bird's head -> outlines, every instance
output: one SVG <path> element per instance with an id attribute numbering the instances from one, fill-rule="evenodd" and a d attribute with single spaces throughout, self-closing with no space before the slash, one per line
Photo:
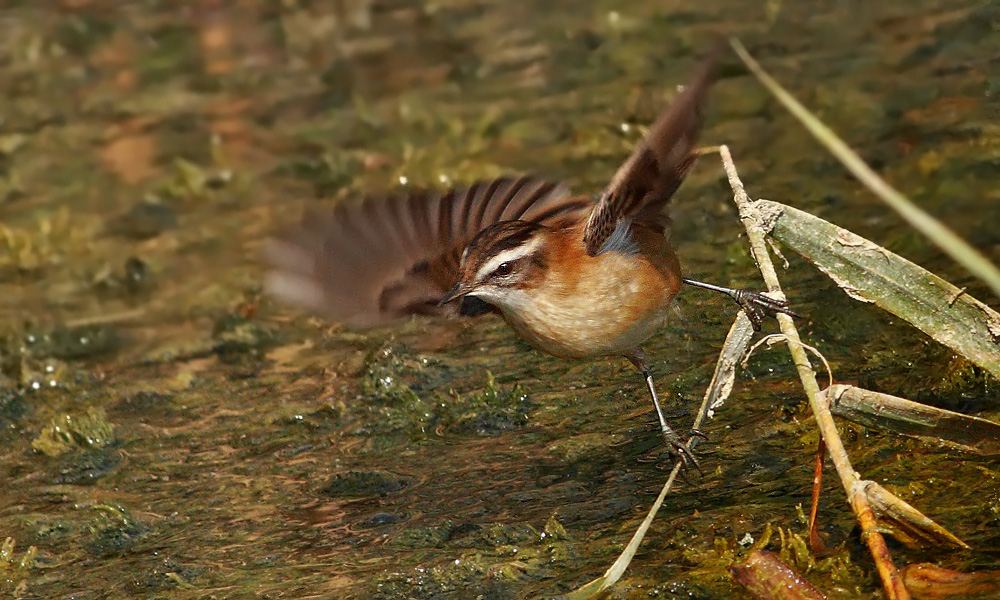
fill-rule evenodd
<path id="1" fill-rule="evenodd" d="M 465 297 L 478 299 L 503 310 L 515 310 L 527 294 L 540 283 L 548 262 L 546 256 L 549 228 L 532 222 L 516 220 L 500 222 L 480 232 L 467 246 L 462 256 L 457 284 L 440 300 L 443 304 Z"/>

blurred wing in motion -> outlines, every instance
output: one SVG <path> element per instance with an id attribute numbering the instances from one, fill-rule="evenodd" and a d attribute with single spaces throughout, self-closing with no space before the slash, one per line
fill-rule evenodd
<path id="1" fill-rule="evenodd" d="M 462 251 L 478 232 L 500 221 L 518 219 L 547 223 L 573 218 L 583 220 L 593 205 L 593 199 L 571 198 L 567 187 L 529 176 L 499 178 L 444 192 L 411 191 L 382 198 L 370 198 L 358 203 L 341 203 L 328 212 L 307 211 L 299 225 L 265 244 L 264 257 L 270 268 L 265 280 L 266 291 L 277 298 L 335 319 L 359 326 L 373 325 L 412 314 L 483 314 L 484 307 L 437 306 L 438 300 L 456 283 Z"/>

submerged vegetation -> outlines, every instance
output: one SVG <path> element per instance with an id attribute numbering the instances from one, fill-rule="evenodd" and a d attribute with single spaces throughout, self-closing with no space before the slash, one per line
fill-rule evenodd
<path id="1" fill-rule="evenodd" d="M 1000 263 L 999 85 L 991 71 L 1000 13 L 988 3 L 923 0 L 905 5 L 771 2 L 757 14 L 735 0 L 709 1 L 684 9 L 637 1 L 553 11 L 547 3 L 402 2 L 193 2 L 181 12 L 164 3 L 70 0 L 42 5 L 21 2 L 0 8 L 0 80 L 6 93 L 0 129 L 0 467 L 7 477 L 0 499 L 0 596 L 31 598 L 103 593 L 111 597 L 548 597 L 570 592 L 603 573 L 625 547 L 669 474 L 670 463 L 633 369 L 616 361 L 562 362 L 531 352 L 491 317 L 470 325 L 416 320 L 362 333 L 281 308 L 260 295 L 259 243 L 279 226 L 297 220 L 305 202 L 337 202 L 403 185 L 436 186 L 513 172 L 537 172 L 597 193 L 675 88 L 712 30 L 736 28 L 752 54 L 856 148 L 870 165 L 994 261 Z M 612 598 L 741 598 L 734 576 L 774 556 L 833 598 L 880 597 L 872 560 L 837 482 L 823 481 L 818 520 L 826 554 L 811 547 L 807 512 L 818 435 L 791 363 L 775 350 L 758 349 L 739 372 L 732 398 L 714 408 L 697 451 L 707 473 L 677 482 Z M 957 285 L 956 305 L 975 297 L 996 309 L 997 297 L 881 207 L 800 129 L 732 58 L 713 92 L 704 140 L 729 145 L 748 190 L 837 223 Z M 858 302 L 788 251 L 781 285 L 802 318 L 795 325 L 845 383 L 992 420 L 1000 418 L 990 363 L 954 352 L 872 304 Z M 967 454 L 861 424 L 837 421 L 846 449 L 863 476 L 925 511 L 969 548 L 892 547 L 894 561 L 984 575 L 1000 569 L 1000 464 L 990 452 Z M 761 287 L 718 162 L 705 156 L 675 199 L 673 237 L 690 276 L 727 285 Z M 679 298 L 677 315 L 649 349 L 671 423 L 691 423 L 734 311 L 727 300 L 688 290 Z"/>

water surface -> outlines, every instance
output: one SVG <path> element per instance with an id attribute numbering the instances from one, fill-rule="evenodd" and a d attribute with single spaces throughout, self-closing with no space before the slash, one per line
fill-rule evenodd
<path id="1" fill-rule="evenodd" d="M 417 321 L 371 332 L 352 332 L 260 297 L 259 245 L 311 202 L 333 202 L 399 186 L 438 186 L 511 172 L 539 172 L 597 193 L 689 71 L 714 31 L 736 33 L 776 77 L 856 147 L 881 173 L 994 260 L 1000 262 L 1000 11 L 996 3 L 935 0 L 902 3 L 816 2 L 580 2 L 389 1 L 184 3 L 66 0 L 50 3 L 15 2 L 0 11 L 0 220 L 0 329 L 5 336 L 0 394 L 0 537 L 12 536 L 17 559 L 32 545 L 38 553 L 29 568 L 3 567 L 2 591 L 26 598 L 512 598 L 556 595 L 587 582 L 610 565 L 646 512 L 670 468 L 642 382 L 625 360 L 559 361 L 529 349 L 492 317 L 470 324 Z M 744 552 L 737 542 L 770 526 L 802 535 L 798 506 L 808 507 L 816 432 L 787 354 L 778 347 L 752 357 L 732 398 L 705 429 L 711 440 L 699 448 L 706 475 L 692 475 L 671 495 L 614 598 L 741 598 L 724 568 Z M 712 96 L 703 141 L 729 144 L 750 194 L 802 207 L 901 253 L 996 307 L 998 300 L 851 180 L 730 58 Z M 996 383 L 896 319 L 851 300 L 789 251 L 782 284 L 804 318 L 800 331 L 829 358 L 837 379 L 994 419 L 1000 418 Z M 894 490 L 974 547 L 967 552 L 893 550 L 898 565 L 929 560 L 962 570 L 997 569 L 1000 562 L 1000 464 L 844 423 L 840 427 L 858 472 Z M 675 239 L 689 276 L 726 285 L 760 285 L 718 164 L 706 158 L 674 200 Z M 676 320 L 645 347 L 672 423 L 690 425 L 735 309 L 728 299 L 689 289 L 680 296 Z M 821 513 L 825 536 L 840 550 L 808 575 L 834 598 L 881 597 L 841 488 L 829 473 Z"/>

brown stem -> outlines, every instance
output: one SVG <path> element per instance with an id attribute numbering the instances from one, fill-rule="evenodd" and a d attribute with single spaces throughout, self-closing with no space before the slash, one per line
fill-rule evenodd
<path id="1" fill-rule="evenodd" d="M 811 506 L 809 518 L 809 543 L 811 551 L 817 555 L 821 555 L 825 553 L 827 549 L 824 542 L 818 534 L 817 521 L 818 510 L 821 491 L 823 465 L 826 449 L 825 444 L 821 436 L 818 442 L 815 456 L 814 473 Z"/>
<path id="2" fill-rule="evenodd" d="M 788 347 L 822 436 L 837 472 L 848 495 L 851 505 L 862 528 L 863 535 L 876 562 L 887 596 L 891 600 L 909 600 L 910 596 L 903 584 L 898 571 L 891 561 L 884 539 L 877 530 L 875 517 L 860 490 L 860 477 L 853 469 L 826 402 L 821 401 L 818 383 L 792 318 L 780 312 L 777 317 L 782 333 L 786 336 Z M 721 145 L 719 151 L 741 218 L 747 231 L 753 257 L 772 296 L 785 299 L 764 242 L 764 233 L 758 211 L 749 198 L 739 177 L 727 146 Z"/>

